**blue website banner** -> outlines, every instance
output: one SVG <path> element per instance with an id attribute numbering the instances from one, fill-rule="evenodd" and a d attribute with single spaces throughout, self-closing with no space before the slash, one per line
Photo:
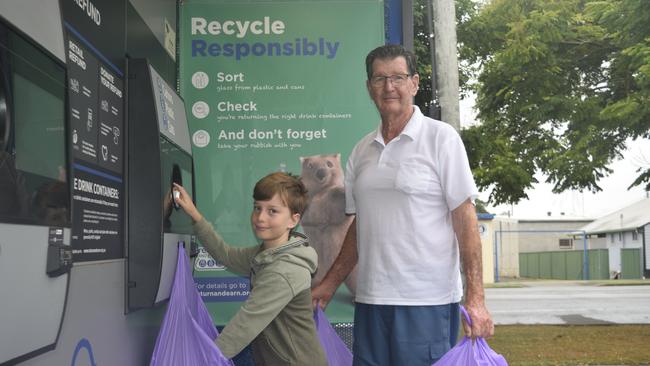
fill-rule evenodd
<path id="1" fill-rule="evenodd" d="M 221 302 L 244 301 L 246 300 L 250 292 L 250 283 L 248 279 L 243 277 L 201 277 L 194 279 L 199 293 L 201 296 L 204 302 Z"/>

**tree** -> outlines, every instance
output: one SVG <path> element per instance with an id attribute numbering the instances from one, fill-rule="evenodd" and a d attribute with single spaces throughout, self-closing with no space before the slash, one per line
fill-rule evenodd
<path id="1" fill-rule="evenodd" d="M 413 0 L 414 26 L 414 50 L 418 60 L 418 73 L 420 77 L 420 87 L 418 93 L 415 98 L 415 104 L 419 106 L 423 113 L 429 114 L 432 101 L 431 79 L 432 71 L 430 51 L 430 42 L 434 40 L 429 37 L 429 32 L 427 24 L 427 0 Z M 479 7 L 477 3 L 473 0 L 455 0 L 456 12 L 455 10 L 458 27 L 457 34 L 459 40 L 464 36 L 468 22 L 477 14 Z M 473 74 L 471 68 L 461 65 L 460 72 L 460 84 L 465 91 L 469 88 L 464 87 Z M 466 96 L 466 94 L 462 94 L 461 98 Z M 460 48 L 461 53 L 464 48 Z"/>
<path id="2" fill-rule="evenodd" d="M 534 174 L 540 170 L 554 186 L 553 192 L 561 192 L 568 189 L 599 191 L 598 180 L 612 172 L 607 165 L 620 157 L 628 138 L 650 138 L 650 8 L 645 0 L 495 0 L 481 8 L 478 1 L 459 1 L 458 23 L 459 53 L 465 65 L 473 65 L 462 71 L 475 74 L 478 115 L 481 124 L 462 131 L 477 184 L 483 190 L 491 188 L 490 201 L 496 204 L 517 202 L 527 197 L 526 192 L 536 181 Z M 650 168 L 640 168 L 640 174 L 630 187 L 643 184 L 650 191 Z"/>

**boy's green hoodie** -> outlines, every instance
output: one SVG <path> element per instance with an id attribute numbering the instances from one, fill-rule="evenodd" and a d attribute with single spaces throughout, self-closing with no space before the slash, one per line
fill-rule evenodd
<path id="1" fill-rule="evenodd" d="M 265 250 L 262 245 L 244 248 L 230 246 L 217 234 L 210 223 L 204 219 L 194 224 L 194 231 L 211 256 L 226 266 L 233 272 L 250 278 L 251 290 L 248 298 L 237 313 L 226 326 L 216 340 L 217 345 L 226 357 L 231 358 L 252 342 L 253 357 L 257 365 L 294 365 L 327 366 L 327 361 L 319 340 L 313 319 L 311 292 L 311 277 L 317 268 L 317 253 L 308 243 L 305 236 L 294 233 L 288 242 L 278 247 Z"/>

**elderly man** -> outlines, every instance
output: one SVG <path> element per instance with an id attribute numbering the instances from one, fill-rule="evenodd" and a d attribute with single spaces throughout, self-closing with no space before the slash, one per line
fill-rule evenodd
<path id="1" fill-rule="evenodd" d="M 386 45 L 375 49 L 366 56 L 367 89 L 381 116 L 381 124 L 357 143 L 349 158 L 346 169 L 346 214 L 356 216 L 345 237 L 341 252 L 322 282 L 312 290 L 313 304 L 325 307 L 340 284 L 358 262 L 358 281 L 355 301 L 354 366 L 399 365 L 431 365 L 456 343 L 459 326 L 459 303 L 463 295 L 460 266 L 461 260 L 465 281 L 464 305 L 473 320 L 471 326 L 464 324 L 465 333 L 473 337 L 489 337 L 495 332 L 491 317 L 485 306 L 482 279 L 481 246 L 473 201 L 478 193 L 470 170 L 464 145 L 457 132 L 448 124 L 425 117 L 413 102 L 419 83 L 415 54 L 397 45 Z"/>

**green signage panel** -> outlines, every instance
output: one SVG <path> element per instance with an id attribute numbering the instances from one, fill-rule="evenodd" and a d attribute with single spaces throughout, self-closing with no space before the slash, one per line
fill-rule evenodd
<path id="1" fill-rule="evenodd" d="M 250 227 L 253 185 L 263 176 L 276 170 L 305 175 L 320 164 L 332 171 L 331 180 L 310 185 L 310 190 L 329 189 L 340 182 L 349 152 L 359 139 L 378 125 L 379 118 L 365 87 L 365 56 L 370 50 L 383 43 L 383 1 L 230 2 L 186 1 L 181 4 L 180 75 L 180 91 L 186 103 L 196 171 L 195 184 L 198 208 L 230 245 L 251 246 L 257 242 Z M 195 267 L 197 285 L 217 324 L 225 324 L 237 310 L 249 292 L 247 280 L 233 275 L 201 251 Z M 352 296 L 343 285 L 327 312 L 332 322 L 352 322 Z M 301 158 L 312 157 L 309 164 L 301 164 Z M 334 238 L 340 233 L 326 233 Z"/>

